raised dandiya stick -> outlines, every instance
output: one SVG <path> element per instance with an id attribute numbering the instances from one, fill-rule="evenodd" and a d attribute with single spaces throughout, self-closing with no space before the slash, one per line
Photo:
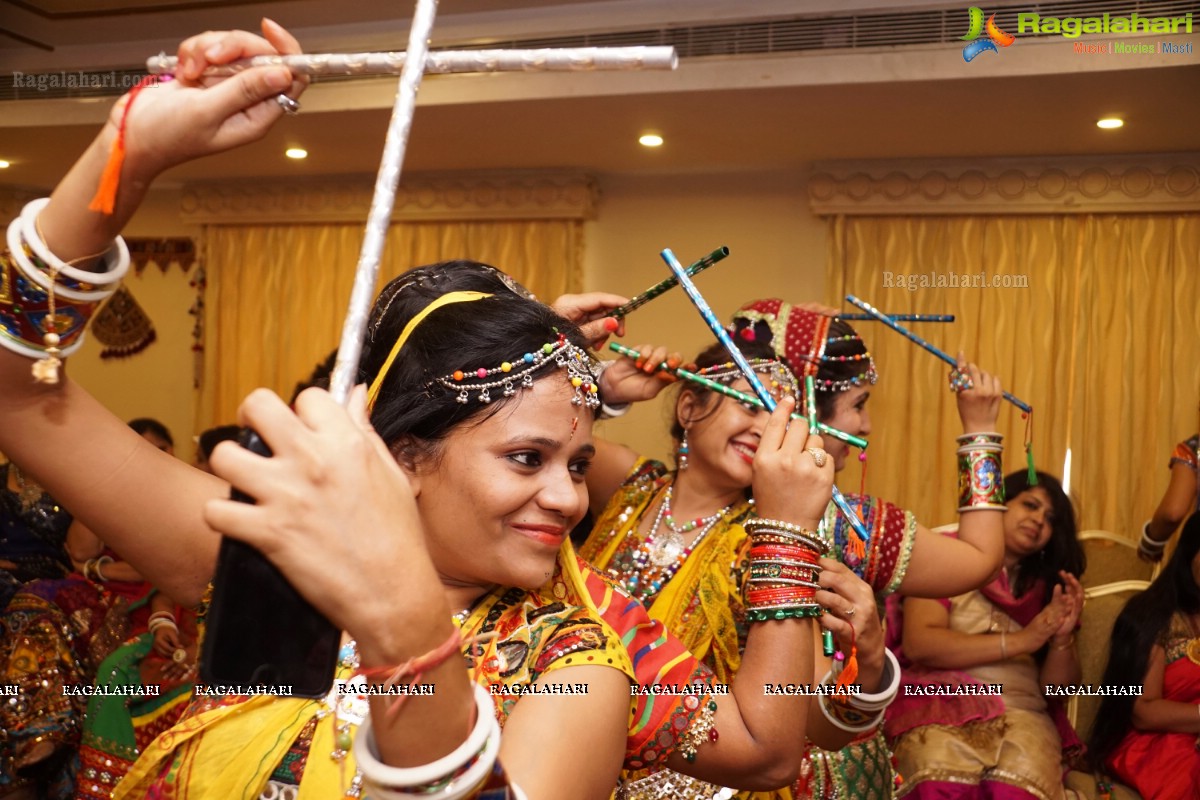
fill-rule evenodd
<path id="1" fill-rule="evenodd" d="M 810 429 L 818 429 L 820 424 L 817 420 L 816 395 L 815 382 L 812 375 L 806 375 L 804 380 L 805 388 L 805 395 L 806 413 Z"/>
<path id="2" fill-rule="evenodd" d="M 942 322 L 947 323 L 955 321 L 955 316 L 947 314 L 893 314 L 889 313 L 884 315 L 896 322 Z M 866 313 L 838 313 L 835 318 L 851 321 L 877 321 L 877 317 Z"/>
<path id="3" fill-rule="evenodd" d="M 610 311 L 607 316 L 619 319 L 644 305 L 678 284 L 678 279 L 671 277 L 662 281 L 636 296 L 626 303 Z M 694 276 L 729 255 L 729 250 L 728 246 L 722 246 L 701 259 L 688 266 L 686 270 L 689 276 Z"/>
<path id="4" fill-rule="evenodd" d="M 296 55 L 261 55 L 206 69 L 205 76 L 227 76 L 252 67 L 269 66 L 285 66 L 294 73 L 312 77 L 335 76 L 369 76 L 401 74 L 411 52 L 416 63 L 423 64 L 423 73 L 444 74 L 483 72 L 508 72 L 674 69 L 679 62 L 674 48 L 669 46 L 596 47 L 550 49 L 498 49 L 427 52 L 427 47 L 413 48 L 411 38 L 408 52 L 331 53 Z M 178 66 L 176 57 L 161 53 L 146 60 L 147 70 L 152 74 L 174 74 Z"/>
<path id="5" fill-rule="evenodd" d="M 669 247 L 661 252 L 661 256 L 674 274 L 710 329 L 729 354 L 768 412 L 773 412 L 777 405 L 774 398 L 762 383 L 732 339 L 720 322 Z M 832 486 L 832 500 L 860 538 L 855 550 L 860 550 L 870 538 L 862 522 L 850 507 L 836 486 Z"/>
<path id="6" fill-rule="evenodd" d="M 408 56 L 403 65 L 377 177 L 338 352 L 330 383 L 330 392 L 337 403 L 346 405 L 358 367 L 363 340 L 371 308 L 382 253 L 390 223 L 415 108 L 416 97 L 424 74 L 427 46 L 436 13 L 436 0 L 417 0 L 408 43 Z"/>
<path id="7" fill-rule="evenodd" d="M 745 404 L 763 408 L 762 402 L 758 398 L 740 391 L 715 380 L 683 368 L 672 368 L 666 361 L 658 366 L 658 370 L 704 386 L 716 392 Z M 868 444 L 867 440 L 831 427 L 818 421 L 815 426 L 824 434 L 865 450 Z M 640 353 L 636 350 L 616 342 L 609 342 L 609 349 L 625 357 L 636 359 L 640 357 Z M 792 413 L 792 419 L 806 419 L 802 414 Z"/>
<path id="8" fill-rule="evenodd" d="M 852 295 L 847 295 L 846 300 L 862 309 L 875 319 L 882 322 L 895 331 L 903 335 L 911 341 L 942 360 L 953 367 L 957 367 L 957 360 L 935 346 L 898 324 L 892 319 L 880 312 L 868 303 L 861 300 Z M 1032 413 L 1033 408 L 1005 390 L 1003 397 L 1026 413 Z"/>

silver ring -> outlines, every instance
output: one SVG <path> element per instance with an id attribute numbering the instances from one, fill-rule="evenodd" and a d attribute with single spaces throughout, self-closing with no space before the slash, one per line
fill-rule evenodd
<path id="1" fill-rule="evenodd" d="M 848 609 L 844 611 L 844 615 L 848 618 L 852 618 L 856 612 L 856 607 L 852 605 Z"/>
<path id="2" fill-rule="evenodd" d="M 298 114 L 300 110 L 300 102 L 283 93 L 279 93 L 275 99 L 286 115 L 292 116 Z"/>
<path id="3" fill-rule="evenodd" d="M 815 463 L 818 468 L 822 468 L 826 462 L 827 453 L 822 449 L 813 447 L 806 450 L 813 458 Z"/>

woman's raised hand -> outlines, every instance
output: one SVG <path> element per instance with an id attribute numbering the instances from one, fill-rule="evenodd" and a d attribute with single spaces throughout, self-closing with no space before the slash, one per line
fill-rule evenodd
<path id="1" fill-rule="evenodd" d="M 967 362 L 963 353 L 959 352 L 957 356 L 958 364 L 951 372 L 951 380 L 953 386 L 957 374 L 962 388 L 956 388 L 958 409 L 963 426 L 964 433 L 995 432 L 999 412 L 999 408 L 1003 393 L 999 378 L 980 369 L 977 365 Z M 965 385 L 961 384 L 965 378 Z"/>
<path id="2" fill-rule="evenodd" d="M 683 363 L 680 354 L 670 352 L 663 346 L 643 345 L 638 348 L 639 358 L 622 357 L 610 363 L 601 376 L 600 385 L 605 402 L 614 405 L 651 399 L 658 395 L 668 384 L 676 380 L 674 376 L 657 370 L 664 362 L 673 368 Z"/>
<path id="3" fill-rule="evenodd" d="M 628 298 L 616 294 L 600 292 L 589 292 L 578 294 L 564 294 L 551 303 L 551 308 L 561 316 L 575 323 L 589 342 L 590 348 L 598 350 L 611 335 L 624 336 L 624 319 L 618 319 L 607 316 L 609 312 L 627 302 Z"/>
<path id="4" fill-rule="evenodd" d="M 239 422 L 256 430 L 274 454 L 269 459 L 227 442 L 218 445 L 209 461 L 215 473 L 257 500 L 254 505 L 228 500 L 210 500 L 204 514 L 210 527 L 259 549 L 315 607 L 336 624 L 362 640 L 395 627 L 397 599 L 428 597 L 445 604 L 436 573 L 427 553 L 420 519 L 409 480 L 367 421 L 365 391 L 360 385 L 353 392 L 349 409 L 342 409 L 325 390 L 308 389 L 297 398 L 294 413 L 276 394 L 260 389 L 248 396 L 239 409 Z"/>
<path id="5" fill-rule="evenodd" d="M 140 179 L 150 180 L 161 171 L 194 158 L 225 150 L 260 139 L 285 110 L 275 98 L 282 93 L 296 100 L 303 91 L 308 80 L 293 75 L 285 66 L 247 68 L 229 77 L 204 76 L 205 69 L 258 55 L 295 54 L 302 52 L 296 39 L 274 21 L 263 19 L 261 37 L 245 31 L 208 32 L 186 39 L 178 49 L 179 64 L 175 78 L 141 90 L 126 120 L 126 159 Z M 115 105 L 109 117 L 109 127 L 119 129 L 129 99 L 128 95 Z"/>
<path id="6" fill-rule="evenodd" d="M 795 407 L 795 398 L 786 394 L 778 403 L 763 431 L 754 459 L 753 490 L 759 516 L 768 519 L 779 519 L 815 529 L 830 501 L 834 474 L 833 460 L 823 451 L 823 441 L 819 435 L 810 435 L 806 421 L 789 419 Z"/>

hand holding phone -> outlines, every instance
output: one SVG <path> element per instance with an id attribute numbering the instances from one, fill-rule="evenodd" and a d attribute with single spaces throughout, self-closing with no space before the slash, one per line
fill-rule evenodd
<path id="1" fill-rule="evenodd" d="M 333 681 L 341 631 L 313 607 L 259 551 L 242 542 L 224 536 L 221 544 L 205 638 L 200 661 L 200 681 L 212 685 L 252 686 L 263 685 L 285 687 L 291 694 L 304 697 L 323 697 L 329 690 Z M 237 440 L 244 448 L 267 458 L 272 452 L 252 429 L 244 429 Z M 230 498 L 252 504 L 254 499 L 234 488 Z"/>

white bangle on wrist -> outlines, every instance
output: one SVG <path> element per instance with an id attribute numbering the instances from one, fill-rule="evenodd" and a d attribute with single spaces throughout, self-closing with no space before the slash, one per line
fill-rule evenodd
<path id="1" fill-rule="evenodd" d="M 861 693 L 849 696 L 849 703 L 857 709 L 867 712 L 880 712 L 887 708 L 897 697 L 900 685 L 901 671 L 897 660 L 890 650 L 884 649 L 885 660 L 881 678 L 885 688 L 876 693 Z"/>
<path id="2" fill-rule="evenodd" d="M 1167 541 L 1160 541 L 1152 539 L 1149 534 L 1149 526 L 1153 520 L 1147 520 L 1143 526 L 1139 546 L 1147 551 L 1158 552 L 1162 551 L 1167 546 Z"/>
<path id="3" fill-rule="evenodd" d="M 382 763 L 377 754 L 378 750 L 369 716 L 361 725 L 356 736 L 353 751 L 357 765 L 372 795 L 383 800 L 436 797 L 440 800 L 456 800 L 465 796 L 479 784 L 492 769 L 497 759 L 500 740 L 500 731 L 490 693 L 476 684 L 474 691 L 476 706 L 476 722 L 466 740 L 451 753 L 427 765 L 408 768 L 393 767 Z M 467 771 L 436 792 L 419 794 L 407 791 L 449 777 L 473 758 L 477 759 Z"/>

